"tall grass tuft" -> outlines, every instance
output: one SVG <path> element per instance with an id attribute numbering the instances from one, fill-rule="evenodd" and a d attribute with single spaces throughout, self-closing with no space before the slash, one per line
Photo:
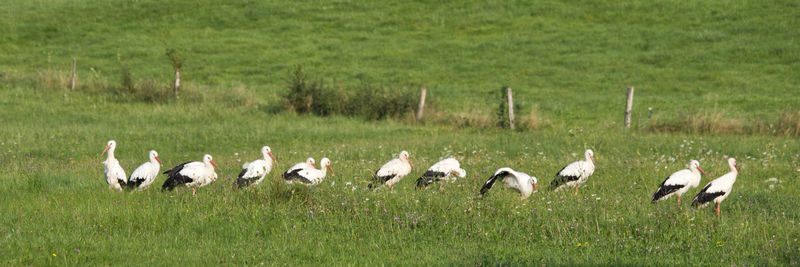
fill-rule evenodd
<path id="1" fill-rule="evenodd" d="M 109 86 L 110 91 L 124 99 L 147 102 L 163 102 L 171 99 L 170 88 L 167 83 L 162 83 L 153 78 L 136 79 L 133 75 L 127 63 L 123 61 L 119 55 L 117 56 L 120 67 L 119 72 L 120 78 L 118 86 Z"/>
<path id="2" fill-rule="evenodd" d="M 705 110 L 695 111 L 691 110 L 685 113 L 682 111 L 677 112 L 677 116 L 669 114 L 657 114 L 648 120 L 646 128 L 649 132 L 659 132 L 676 133 L 674 132 L 701 134 L 764 134 L 794 136 L 800 136 L 800 111 L 785 111 L 775 116 L 763 116 L 748 118 L 732 117 L 728 111 L 716 109 L 703 109 Z"/>
<path id="3" fill-rule="evenodd" d="M 647 129 L 652 132 L 674 132 L 697 133 L 715 133 L 724 134 L 739 133 L 743 132 L 741 120 L 735 118 L 731 118 L 726 111 L 715 109 L 710 110 L 689 111 L 685 115 L 682 110 L 677 113 L 677 118 L 667 116 L 659 114 L 654 116 L 648 122 Z"/>
<path id="4" fill-rule="evenodd" d="M 52 67 L 47 68 L 42 70 L 37 71 L 38 77 L 35 87 L 38 89 L 47 90 L 64 90 L 68 88 L 69 82 L 69 72 L 59 70 Z"/>

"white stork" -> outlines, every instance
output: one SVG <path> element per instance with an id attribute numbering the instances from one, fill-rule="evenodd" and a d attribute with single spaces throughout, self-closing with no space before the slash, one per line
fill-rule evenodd
<path id="1" fill-rule="evenodd" d="M 126 187 L 130 189 L 136 189 L 143 190 L 148 188 L 156 179 L 160 169 L 162 163 L 158 156 L 158 153 L 154 150 L 149 150 L 149 161 L 142 164 L 134 170 L 129 179 Z"/>
<path id="2" fill-rule="evenodd" d="M 566 187 L 574 187 L 575 189 L 574 194 L 577 195 L 578 187 L 582 184 L 586 182 L 588 178 L 592 175 L 595 169 L 594 156 L 593 158 L 594 152 L 590 149 L 585 150 L 585 160 L 578 161 L 571 163 L 559 171 L 554 179 L 550 184 L 549 188 L 552 190 L 558 191 Z"/>
<path id="3" fill-rule="evenodd" d="M 102 155 L 107 152 L 107 159 L 102 162 L 104 166 L 104 172 L 108 186 L 109 185 L 109 189 L 122 191 L 122 185 L 125 185 L 127 182 L 127 177 L 124 170 L 120 165 L 118 161 L 114 156 L 116 146 L 116 142 L 113 140 L 109 140 L 104 150 L 101 154 Z"/>
<path id="4" fill-rule="evenodd" d="M 307 169 L 311 168 L 316 169 L 315 161 L 312 157 L 308 157 L 305 162 L 301 162 L 294 165 L 281 175 L 284 178 L 285 182 L 290 184 L 294 181 L 293 180 L 289 178 L 289 174 L 296 170 L 301 169 Z"/>
<path id="5" fill-rule="evenodd" d="M 256 185 L 260 183 L 271 170 L 273 162 L 275 158 L 269 146 L 265 146 L 261 148 L 262 158 L 244 164 L 242 170 L 235 181 L 236 187 L 241 188 L 251 185 Z"/>
<path id="6" fill-rule="evenodd" d="M 369 189 L 375 187 L 379 184 L 389 186 L 393 192 L 394 185 L 400 181 L 405 176 L 409 174 L 414 167 L 410 160 L 408 151 L 402 151 L 397 158 L 390 161 L 383 165 L 373 176 L 373 183 L 369 185 Z"/>
<path id="7" fill-rule="evenodd" d="M 702 169 L 698 160 L 689 160 L 688 169 L 685 169 L 675 172 L 669 176 L 662 182 L 657 191 L 653 194 L 652 201 L 654 203 L 658 201 L 670 198 L 673 194 L 677 196 L 678 205 L 680 208 L 681 195 L 690 189 L 698 186 L 701 179 L 701 173 L 705 174 L 703 169 Z"/>
<path id="8" fill-rule="evenodd" d="M 196 194 L 196 188 L 204 186 L 209 184 L 217 179 L 217 175 L 214 168 L 218 166 L 217 165 L 209 154 L 205 154 L 202 162 L 187 162 L 179 165 L 163 173 L 169 176 L 162 186 L 162 191 L 167 190 L 172 191 L 177 185 L 184 185 L 188 187 L 192 187 L 193 195 Z"/>
<path id="9" fill-rule="evenodd" d="M 327 170 L 331 171 L 332 175 L 336 175 L 335 174 L 332 168 L 331 161 L 327 158 L 322 158 L 320 162 L 320 169 L 312 168 L 306 168 L 296 169 L 291 172 L 287 175 L 288 179 L 284 178 L 288 181 L 286 182 L 292 181 L 296 181 L 302 184 L 310 186 L 320 184 L 326 176 Z"/>
<path id="10" fill-rule="evenodd" d="M 734 158 L 729 158 L 728 163 L 731 171 L 710 182 L 694 197 L 692 205 L 703 207 L 712 202 L 716 203 L 716 214 L 720 215 L 720 203 L 729 196 L 732 190 L 732 187 L 735 182 L 739 172 L 738 167 Z"/>
<path id="11" fill-rule="evenodd" d="M 428 169 L 421 177 L 417 179 L 416 184 L 417 188 L 426 187 L 432 183 L 440 181 L 453 181 L 456 179 L 451 175 L 454 175 L 462 178 L 466 176 L 466 171 L 460 167 L 460 163 L 454 158 L 447 158 L 435 164 Z M 444 183 L 441 184 L 444 186 Z"/>
<path id="12" fill-rule="evenodd" d="M 537 186 L 537 178 L 522 172 L 518 172 L 510 168 L 506 167 L 497 170 L 480 189 L 479 195 L 484 195 L 487 191 L 491 189 L 494 184 L 498 179 L 502 180 L 507 188 L 517 191 L 520 195 L 520 199 L 526 199 L 534 192 L 538 191 Z"/>

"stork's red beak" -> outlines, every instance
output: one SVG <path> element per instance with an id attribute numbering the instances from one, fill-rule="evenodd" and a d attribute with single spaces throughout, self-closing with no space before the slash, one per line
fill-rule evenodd
<path id="1" fill-rule="evenodd" d="M 270 152 L 268 152 L 268 154 L 272 159 L 274 162 L 278 162 L 277 161 L 274 155 Z"/>
<path id="2" fill-rule="evenodd" d="M 412 169 L 416 169 L 415 168 L 410 160 L 410 158 L 408 161 L 410 166 L 411 166 Z"/>
<path id="3" fill-rule="evenodd" d="M 595 161 L 593 156 L 590 156 L 590 158 L 593 164 L 595 164 Z"/>
<path id="4" fill-rule="evenodd" d="M 739 170 L 739 169 L 737 164 L 734 164 L 734 168 L 735 168 L 738 174 Z"/>
<path id="5" fill-rule="evenodd" d="M 333 170 L 331 165 L 328 165 L 327 167 L 331 172 L 333 177 L 334 175 L 335 177 L 335 173 L 334 170 Z"/>
<path id="6" fill-rule="evenodd" d="M 108 145 L 108 147 L 107 145 L 101 154 L 101 156 L 105 153 L 110 149 L 110 145 Z"/>
<path id="7" fill-rule="evenodd" d="M 538 192 L 537 185 L 536 183 L 533 183 L 534 192 Z"/>
<path id="8" fill-rule="evenodd" d="M 155 156 L 156 161 L 161 165 L 163 165 L 162 161 L 160 160 L 158 156 Z"/>
<path id="9" fill-rule="evenodd" d="M 705 173 L 703 169 L 699 166 L 697 166 L 697 168 L 704 176 L 705 174 Z"/>
<path id="10" fill-rule="evenodd" d="M 318 167 L 313 163 L 311 163 L 311 166 L 316 169 Z"/>
<path id="11" fill-rule="evenodd" d="M 217 164 L 212 160 L 209 162 L 216 168 L 218 168 Z"/>

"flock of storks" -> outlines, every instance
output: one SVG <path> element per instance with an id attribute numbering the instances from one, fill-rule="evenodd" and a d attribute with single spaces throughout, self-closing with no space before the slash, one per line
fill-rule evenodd
<path id="1" fill-rule="evenodd" d="M 131 189 L 142 190 L 148 188 L 155 180 L 159 173 L 162 162 L 154 150 L 149 151 L 149 161 L 141 164 L 128 178 L 114 155 L 116 141 L 110 140 L 102 154 L 107 152 L 107 158 L 104 162 L 106 180 L 110 188 L 116 190 Z M 197 188 L 210 184 L 218 178 L 215 170 L 216 164 L 210 155 L 205 154 L 202 161 L 186 162 L 164 172 L 168 177 L 162 186 L 162 191 L 172 190 L 181 185 L 191 188 L 195 195 Z M 705 174 L 698 161 L 691 159 L 687 169 L 680 170 L 672 174 L 663 181 L 651 198 L 653 203 L 676 195 L 679 208 L 681 196 L 691 188 L 698 186 L 701 179 L 701 173 Z M 566 188 L 574 188 L 574 194 L 578 194 L 578 189 L 593 173 L 595 169 L 593 150 L 585 150 L 585 159 L 571 163 L 559 170 L 550 184 L 549 189 L 557 191 Z M 738 173 L 738 167 L 734 158 L 728 158 L 731 171 L 707 184 L 693 199 L 692 206 L 704 206 L 712 202 L 716 203 L 716 214 L 720 215 L 720 203 L 729 196 Z M 499 179 L 504 183 L 505 187 L 517 192 L 523 200 L 537 191 L 537 178 L 504 166 L 497 170 L 484 184 L 479 191 L 478 196 L 485 195 Z M 329 170 L 334 173 L 329 158 L 323 158 L 318 169 L 314 158 L 308 158 L 305 162 L 297 163 L 281 175 L 286 183 L 312 186 L 321 183 Z M 398 157 L 388 162 L 375 172 L 369 188 L 385 186 L 393 190 L 395 185 L 414 168 L 407 151 L 401 151 Z M 241 188 L 259 184 L 271 170 L 275 158 L 269 146 L 264 146 L 261 150 L 263 157 L 243 164 L 242 169 L 235 181 L 235 186 Z M 434 183 L 441 182 L 440 191 L 446 182 L 454 181 L 458 177 L 466 177 L 466 172 L 455 158 L 447 158 L 431 166 L 416 182 L 417 188 L 423 188 Z"/>

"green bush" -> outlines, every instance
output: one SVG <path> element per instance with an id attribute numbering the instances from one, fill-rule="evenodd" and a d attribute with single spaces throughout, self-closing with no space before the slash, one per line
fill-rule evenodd
<path id="1" fill-rule="evenodd" d="M 354 88 L 347 88 L 336 85 L 327 86 L 321 80 L 310 80 L 299 65 L 290 74 L 287 92 L 284 96 L 284 104 L 286 108 L 300 114 L 305 114 L 309 113 L 320 116 L 339 115 L 361 117 L 367 120 L 379 120 L 389 118 L 397 119 L 406 114 L 410 114 L 413 110 L 417 97 L 412 90 L 401 88 L 388 88 L 364 82 Z"/>

